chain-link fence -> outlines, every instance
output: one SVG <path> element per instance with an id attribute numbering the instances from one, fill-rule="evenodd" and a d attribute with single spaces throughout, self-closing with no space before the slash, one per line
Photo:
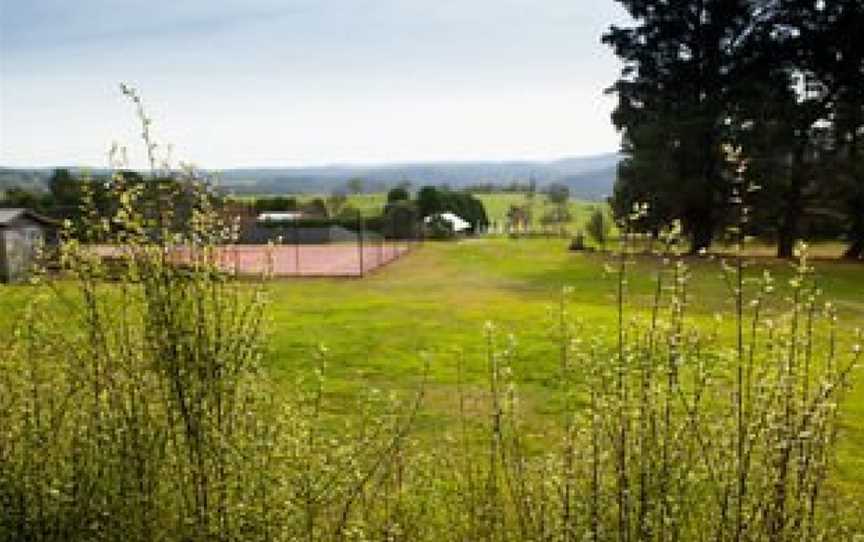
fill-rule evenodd
<path id="1" fill-rule="evenodd" d="M 360 277 L 396 260 L 416 247 L 422 240 L 422 229 L 416 213 L 409 211 L 368 218 L 358 215 L 354 217 L 330 219 L 301 219 L 282 221 L 256 221 L 242 226 L 237 244 L 224 247 L 221 257 L 227 267 L 233 267 L 239 274 L 255 274 L 268 271 L 275 276 L 341 276 Z"/>

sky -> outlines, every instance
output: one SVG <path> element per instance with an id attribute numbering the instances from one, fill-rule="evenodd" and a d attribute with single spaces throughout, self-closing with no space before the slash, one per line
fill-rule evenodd
<path id="1" fill-rule="evenodd" d="M 108 166 L 107 153 L 113 142 L 128 147 L 129 167 L 143 167 L 144 155 L 134 109 L 118 90 L 121 81 L 134 86 L 143 97 L 157 142 L 172 149 L 170 158 L 208 168 L 262 167 L 426 161 L 507 160 L 543 160 L 616 151 L 620 140 L 608 119 L 615 100 L 602 92 L 616 79 L 621 65 L 599 37 L 610 24 L 627 24 L 623 10 L 610 0 L 0 0 L 0 167 L 75 165 Z"/>

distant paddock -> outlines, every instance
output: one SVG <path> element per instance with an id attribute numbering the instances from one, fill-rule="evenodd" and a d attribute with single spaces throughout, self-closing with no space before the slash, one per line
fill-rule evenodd
<path id="1" fill-rule="evenodd" d="M 364 245 L 361 250 L 360 244 L 347 243 L 280 245 L 228 245 L 217 247 L 217 256 L 220 266 L 227 271 L 233 271 L 242 275 L 256 275 L 269 271 L 276 277 L 360 277 L 398 259 L 412 249 L 415 243 L 406 241 L 397 242 L 377 242 Z M 122 247 L 101 245 L 93 248 L 94 252 L 104 257 L 120 257 L 124 251 Z M 188 253 L 186 249 L 179 247 L 174 251 L 180 261 L 187 259 Z"/>

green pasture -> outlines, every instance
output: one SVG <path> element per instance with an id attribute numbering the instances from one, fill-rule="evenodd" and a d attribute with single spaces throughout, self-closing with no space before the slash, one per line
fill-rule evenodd
<path id="1" fill-rule="evenodd" d="M 526 194 L 520 193 L 492 193 L 490 194 L 479 194 L 475 195 L 484 203 L 490 222 L 498 224 L 506 224 L 508 211 L 512 205 L 522 206 L 527 205 L 531 208 L 532 227 L 541 228 L 541 218 L 552 209 L 552 205 L 543 194 L 537 194 L 532 198 L 528 198 Z M 583 228 L 594 209 L 599 206 L 607 207 L 602 203 L 571 199 L 568 205 L 571 216 L 571 220 L 567 226 L 570 231 L 574 232 L 579 229 Z"/>
<path id="2" fill-rule="evenodd" d="M 316 351 L 325 346 L 330 407 L 349 414 L 358 394 L 371 388 L 390 389 L 405 393 L 417 387 L 425 360 L 429 361 L 431 376 L 425 411 L 418 423 L 418 433 L 432 436 L 453 428 L 457 418 L 457 367 L 462 363 L 469 391 L 480 394 L 485 382 L 488 351 L 487 321 L 494 324 L 493 340 L 496 349 L 514 344 L 513 365 L 528 416 L 540 427 L 556 414 L 558 351 L 557 333 L 563 286 L 573 287 L 565 302 L 568 317 L 581 323 L 584 336 L 614 339 L 616 320 L 614 297 L 616 279 L 603 270 L 611 257 L 596 253 L 568 252 L 566 239 L 472 239 L 451 243 L 427 243 L 413 253 L 363 279 L 278 279 L 269 284 L 269 348 L 265 361 L 288 394 L 294 380 L 316 366 Z M 827 260 L 816 263 L 825 298 L 836 301 L 843 331 L 841 348 L 851 349 L 853 328 L 864 327 L 864 266 Z M 731 337 L 731 301 L 716 259 L 688 260 L 692 273 L 690 291 L 692 320 L 707 331 L 716 330 Z M 864 496 L 864 384 L 858 383 L 848 399 L 840 450 L 840 479 L 851 495 Z M 630 272 L 628 318 L 647 314 L 658 261 L 640 256 Z M 0 331 L 5 333 L 25 299 L 37 290 L 28 286 L 0 286 Z M 768 267 L 776 276 L 780 290 L 791 275 L 791 264 L 760 256 L 747 272 L 755 274 Z M 727 314 L 720 324 L 714 319 L 717 313 Z M 777 304 L 785 302 L 781 290 Z"/>
<path id="3" fill-rule="evenodd" d="M 533 199 L 522 193 L 501 192 L 503 193 L 487 193 L 475 194 L 483 203 L 490 221 L 497 224 L 505 224 L 507 220 L 507 213 L 512 205 L 531 205 L 533 227 L 540 228 L 542 216 L 552 208 L 543 194 L 536 194 Z M 354 194 L 348 196 L 348 204 L 357 209 L 365 216 L 374 216 L 381 213 L 386 203 L 386 193 L 376 193 Z M 574 231 L 583 228 L 586 221 L 596 207 L 606 205 L 599 202 L 589 202 L 574 199 L 569 202 L 569 208 L 572 219 L 567 226 L 569 230 Z M 299 202 L 306 202 L 316 198 L 326 199 L 328 194 L 302 194 L 296 196 Z M 255 196 L 245 196 L 244 200 L 253 200 Z"/>

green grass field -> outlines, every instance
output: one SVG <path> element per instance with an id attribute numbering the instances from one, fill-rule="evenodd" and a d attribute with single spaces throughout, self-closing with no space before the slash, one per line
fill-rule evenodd
<path id="1" fill-rule="evenodd" d="M 455 423 L 457 408 L 455 396 L 458 359 L 463 358 L 469 385 L 480 391 L 485 378 L 487 346 L 484 331 L 486 321 L 495 323 L 500 345 L 511 335 L 516 343 L 515 370 L 528 414 L 539 425 L 556 410 L 556 371 L 558 359 L 555 331 L 562 286 L 574 287 L 567 304 L 572 317 L 584 322 L 586 336 L 615 337 L 614 279 L 604 274 L 605 255 L 568 253 L 566 240 L 471 239 L 456 243 L 428 243 L 406 257 L 364 279 L 311 279 L 275 281 L 268 286 L 270 298 L 268 367 L 287 384 L 316 365 L 314 353 L 321 344 L 327 347 L 330 403 L 348 414 L 358 393 L 371 387 L 409 391 L 418 383 L 425 357 L 429 359 L 432 377 L 426 407 L 417 427 L 420 434 L 433 435 Z M 820 260 L 817 264 L 820 281 L 826 298 L 836 301 L 846 336 L 843 347 L 850 347 L 853 327 L 864 327 L 864 268 L 860 265 Z M 850 494 L 864 496 L 864 383 L 858 382 L 848 402 L 840 450 L 840 478 Z M 715 312 L 728 312 L 732 306 L 716 261 L 692 260 L 691 318 L 713 329 Z M 647 310 L 656 262 L 646 258 L 636 264 L 629 286 L 633 315 Z M 15 310 L 33 290 L 24 286 L 0 286 L 0 321 L 8 325 Z M 790 264 L 760 257 L 754 267 L 769 267 L 779 277 L 791 276 Z M 729 318 L 720 331 L 731 334 Z"/>
<path id="2" fill-rule="evenodd" d="M 497 224 L 504 224 L 507 220 L 507 213 L 512 205 L 525 205 L 528 201 L 527 195 L 520 193 L 507 193 L 475 194 L 483 203 L 490 221 Z M 348 203 L 366 216 L 374 216 L 380 214 L 386 202 L 386 193 L 369 193 L 369 194 L 348 195 Z M 593 210 L 603 203 L 572 200 L 569 205 L 572 221 L 566 226 L 572 231 L 582 228 Z M 539 227 L 541 218 L 547 210 L 548 204 L 545 196 L 539 194 L 533 199 L 532 210 L 532 219 L 535 227 Z M 299 196 L 299 201 L 307 201 L 317 197 L 326 198 L 326 195 L 318 194 Z"/>

